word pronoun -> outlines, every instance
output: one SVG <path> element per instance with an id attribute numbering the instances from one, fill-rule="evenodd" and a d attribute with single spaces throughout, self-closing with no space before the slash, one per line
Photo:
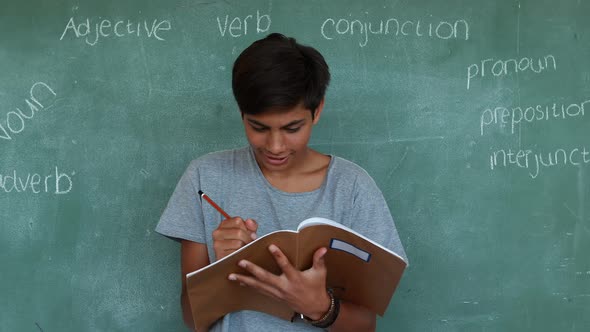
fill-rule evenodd
<path id="1" fill-rule="evenodd" d="M 7 174 L 0 174 L 0 189 L 7 193 L 16 192 L 14 193 L 29 192 L 36 194 L 43 193 L 50 193 L 58 195 L 67 194 L 72 190 L 73 184 L 71 176 L 65 173 L 61 173 L 56 165 L 54 174 L 43 175 L 36 173 L 27 173 L 26 176 L 17 174 L 16 169 Z"/>
<path id="2" fill-rule="evenodd" d="M 234 17 L 230 23 L 229 19 L 229 15 L 226 15 L 223 24 L 221 18 L 217 16 L 217 21 L 220 34 L 223 38 L 228 32 L 231 37 L 236 38 L 248 34 L 248 19 L 254 20 L 253 15 L 248 15 L 242 19 L 243 18 L 238 17 Z M 271 26 L 271 18 L 269 14 L 260 15 L 260 13 L 257 9 L 256 16 L 256 30 L 255 28 L 256 33 L 264 33 L 268 32 Z"/>
<path id="3" fill-rule="evenodd" d="M 483 136 L 485 130 L 488 126 L 497 125 L 501 128 L 510 125 L 510 134 L 514 134 L 516 125 L 525 122 L 531 123 L 535 121 L 546 121 L 580 117 L 585 116 L 585 106 L 590 103 L 590 99 L 579 103 L 574 103 L 567 105 L 554 103 L 547 105 L 540 105 L 524 107 L 516 107 L 510 108 L 502 107 L 488 108 L 483 111 L 480 118 L 480 135 Z"/>
<path id="4" fill-rule="evenodd" d="M 525 150 L 500 149 L 492 152 L 489 157 L 491 170 L 501 167 L 507 168 L 511 166 L 527 169 L 533 169 L 529 172 L 529 176 L 534 179 L 538 176 L 542 168 L 573 166 L 580 166 L 584 164 L 590 164 L 590 152 L 587 147 L 584 146 L 566 150 L 561 148 L 554 151 L 542 153 L 533 151 L 529 149 Z"/>
<path id="5" fill-rule="evenodd" d="M 374 22 L 367 22 L 355 19 L 338 18 L 340 19 L 326 18 L 321 26 L 321 34 L 325 39 L 330 40 L 343 37 L 348 35 L 353 36 L 356 34 L 360 37 L 359 47 L 363 47 L 368 44 L 369 36 L 378 35 L 425 37 L 444 40 L 449 39 L 469 39 L 469 24 L 466 20 L 462 19 L 451 22 L 444 21 L 426 22 L 419 20 L 399 20 L 396 18 L 391 18 Z"/>
<path id="6" fill-rule="evenodd" d="M 31 120 L 35 117 L 36 113 L 46 108 L 46 105 L 51 106 L 57 96 L 55 92 L 48 84 L 41 82 L 36 82 L 31 88 L 29 92 L 30 99 L 24 99 L 29 111 L 23 110 L 17 107 L 15 111 L 11 111 L 6 114 L 5 118 L 0 121 L 0 138 L 4 140 L 12 140 L 12 135 L 21 133 L 26 127 L 26 120 Z M 48 96 L 51 100 L 51 103 L 47 100 Z"/>
<path id="7" fill-rule="evenodd" d="M 545 71 L 552 69 L 555 71 L 557 70 L 557 62 L 554 56 L 549 54 L 541 58 L 533 59 L 529 57 L 525 57 L 518 59 L 497 60 L 490 58 L 481 61 L 481 63 L 476 63 L 472 64 L 467 67 L 467 89 L 470 89 L 472 79 L 478 77 L 482 78 L 490 74 L 496 77 L 506 76 L 510 74 L 528 71 L 538 74 Z"/>
<path id="8" fill-rule="evenodd" d="M 60 38 L 61 41 L 70 31 L 76 38 L 84 38 L 86 43 L 91 46 L 96 45 L 100 37 L 105 38 L 121 38 L 127 36 L 137 37 L 146 36 L 149 38 L 154 38 L 161 41 L 165 40 L 162 35 L 162 31 L 168 31 L 172 29 L 170 20 L 161 20 L 155 19 L 150 22 L 146 20 L 138 22 L 133 22 L 129 20 L 120 20 L 116 21 L 107 19 L 103 19 L 92 24 L 90 18 L 83 20 L 77 25 L 73 17 L 71 17 L 68 22 Z"/>

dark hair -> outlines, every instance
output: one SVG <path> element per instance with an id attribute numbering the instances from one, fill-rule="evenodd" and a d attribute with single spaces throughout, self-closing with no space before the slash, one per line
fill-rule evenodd
<path id="1" fill-rule="evenodd" d="M 255 42 L 247 48 L 239 55 L 234 64 L 232 74 L 232 85 L 233 93 L 241 112 L 248 114 L 256 114 L 272 109 L 286 109 L 294 107 L 302 103 L 305 108 L 312 111 L 312 116 L 324 97 L 330 78 L 329 68 L 322 55 L 314 48 L 297 43 L 294 38 L 290 38 L 278 33 L 272 33 L 265 38 Z"/>

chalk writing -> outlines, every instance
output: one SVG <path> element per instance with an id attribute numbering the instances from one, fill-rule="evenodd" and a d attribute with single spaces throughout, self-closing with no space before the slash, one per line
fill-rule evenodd
<path id="1" fill-rule="evenodd" d="M 480 135 L 483 136 L 486 128 L 493 125 L 498 125 L 502 128 L 509 125 L 511 134 L 515 134 L 515 127 L 522 122 L 546 121 L 563 119 L 581 117 L 585 115 L 586 104 L 590 103 L 589 99 L 580 103 L 573 103 L 568 105 L 555 103 L 546 105 L 540 105 L 524 107 L 516 107 L 510 108 L 502 107 L 488 108 L 483 111 L 480 118 Z"/>
<path id="2" fill-rule="evenodd" d="M 228 32 L 231 37 L 236 38 L 248 34 L 248 19 L 252 20 L 254 19 L 253 15 L 248 15 L 242 19 L 239 17 L 234 17 L 230 23 L 229 19 L 229 15 L 226 15 L 223 24 L 221 19 L 217 16 L 217 21 L 220 34 L 223 38 Z M 271 26 L 271 18 L 269 14 L 261 15 L 257 9 L 256 16 L 256 27 L 255 31 L 257 34 L 264 33 L 268 32 Z"/>
<path id="3" fill-rule="evenodd" d="M 444 21 L 430 22 L 426 22 L 419 20 L 400 20 L 396 18 L 392 18 L 370 22 L 362 21 L 358 19 L 335 18 L 328 18 L 323 21 L 320 29 L 322 35 L 325 39 L 330 40 L 347 36 L 353 36 L 357 35 L 360 40 L 358 46 L 363 47 L 367 45 L 370 35 L 386 35 L 408 37 L 426 37 L 444 40 L 449 39 L 469 39 L 469 25 L 467 21 L 462 19 L 451 22 Z"/>
<path id="4" fill-rule="evenodd" d="M 66 25 L 59 41 L 63 40 L 66 35 L 71 34 L 77 38 L 84 38 L 86 44 L 93 46 L 98 43 L 99 38 L 121 38 L 127 36 L 137 36 L 135 37 L 145 36 L 149 38 L 154 38 L 160 41 L 164 41 L 163 35 L 162 31 L 167 31 L 172 30 L 171 21 L 167 20 L 161 20 L 155 19 L 152 21 L 145 20 L 137 22 L 133 22 L 129 20 L 118 20 L 100 19 L 95 23 L 91 23 L 90 17 L 83 20 L 77 25 L 73 17 L 71 17 Z"/>
<path id="5" fill-rule="evenodd" d="M 490 58 L 483 60 L 479 63 L 470 64 L 467 68 L 467 89 L 470 89 L 472 79 L 479 77 L 491 76 L 496 77 L 506 76 L 513 73 L 527 72 L 531 72 L 534 74 L 538 74 L 551 69 L 555 71 L 557 70 L 557 61 L 553 55 L 547 55 L 542 58 L 533 59 L 529 57 L 525 57 L 518 59 L 497 60 Z"/>
<path id="6" fill-rule="evenodd" d="M 500 167 L 508 168 L 512 166 L 522 168 L 529 170 L 529 176 L 534 179 L 539 175 L 541 169 L 546 168 L 560 166 L 579 166 L 590 163 L 590 151 L 584 146 L 566 150 L 562 148 L 549 152 L 535 152 L 529 149 L 525 150 L 521 149 L 513 151 L 512 149 L 502 149 L 494 151 L 489 155 L 490 165 L 491 171 Z"/>
<path id="7" fill-rule="evenodd" d="M 4 140 L 12 140 L 13 134 L 19 134 L 25 130 L 26 124 L 26 120 L 31 120 L 35 117 L 36 113 L 52 105 L 57 95 L 51 87 L 45 83 L 41 82 L 36 82 L 31 88 L 29 92 L 29 99 L 24 99 L 27 107 L 22 109 L 17 107 L 15 111 L 6 112 L 5 118 L 0 121 L 0 138 Z"/>
<path id="8" fill-rule="evenodd" d="M 72 190 L 73 186 L 72 176 L 76 174 L 73 171 L 70 175 L 60 172 L 56 165 L 54 174 L 43 175 L 36 173 L 19 174 L 17 170 L 4 174 L 0 174 L 0 189 L 7 193 L 23 193 L 30 192 L 35 194 L 44 193 L 50 193 L 58 195 L 67 194 Z"/>

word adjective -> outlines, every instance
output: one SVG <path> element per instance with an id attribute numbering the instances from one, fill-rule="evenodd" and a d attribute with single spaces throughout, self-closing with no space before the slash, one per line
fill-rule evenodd
<path id="1" fill-rule="evenodd" d="M 471 80 L 476 77 L 484 77 L 490 74 L 496 77 L 505 76 L 512 73 L 516 73 L 528 71 L 538 74 L 551 68 L 552 67 L 555 72 L 557 68 L 556 58 L 552 55 L 548 55 L 544 57 L 536 59 L 536 63 L 532 58 L 524 57 L 520 59 L 495 60 L 492 58 L 482 60 L 480 64 L 472 64 L 467 67 L 467 89 L 470 89 Z"/>
<path id="2" fill-rule="evenodd" d="M 29 120 L 33 119 L 36 113 L 46 108 L 47 107 L 38 100 L 40 99 L 44 99 L 48 96 L 53 99 L 49 105 L 50 107 L 53 103 L 57 95 L 51 87 L 45 83 L 41 82 L 36 82 L 31 88 L 29 92 L 30 99 L 25 99 L 25 102 L 29 110 L 24 112 L 20 108 L 16 108 L 16 111 L 11 111 L 7 113 L 5 118 L 0 123 L 0 138 L 6 140 L 12 140 L 12 134 L 20 134 L 25 128 L 25 120 Z"/>
<path id="3" fill-rule="evenodd" d="M 139 37 L 143 35 L 152 38 L 162 41 L 166 40 L 162 37 L 162 31 L 168 31 L 172 29 L 170 20 L 162 20 L 154 19 L 151 23 L 146 20 L 138 22 L 134 22 L 121 20 L 115 21 L 103 19 L 91 25 L 91 20 L 87 18 L 77 25 L 71 16 L 60 38 L 60 42 L 71 30 L 76 38 L 85 38 L 86 44 L 93 46 L 97 44 L 100 37 L 107 38 L 119 38 L 127 36 L 135 36 Z"/>
<path id="4" fill-rule="evenodd" d="M 248 19 L 254 20 L 253 15 L 248 15 L 244 18 L 235 17 L 229 22 L 229 15 L 226 15 L 223 25 L 219 16 L 217 20 L 219 31 L 223 38 L 228 31 L 230 36 L 236 38 L 248 34 Z M 261 16 L 259 11 L 257 9 L 256 16 L 256 34 L 268 32 L 271 26 L 271 18 L 269 14 L 266 14 Z M 228 21 L 230 26 L 228 28 Z"/>
<path id="5" fill-rule="evenodd" d="M 527 169 L 533 168 L 533 172 L 529 172 L 529 176 L 534 179 L 539 175 L 541 168 L 547 168 L 557 166 L 579 166 L 590 163 L 590 151 L 585 147 L 580 147 L 569 150 L 561 149 L 546 153 L 536 153 L 531 150 L 524 150 L 512 151 L 511 149 L 505 150 L 497 150 L 490 154 L 490 170 L 500 167 L 505 167 L 514 166 Z"/>
<path id="6" fill-rule="evenodd" d="M 25 193 L 29 191 L 35 194 L 44 193 L 52 193 L 58 195 L 67 194 L 72 190 L 73 184 L 71 176 L 60 172 L 56 166 L 55 169 L 55 174 L 43 175 L 35 173 L 28 173 L 24 176 L 17 175 L 17 171 L 14 169 L 11 175 L 4 175 L 0 174 L 0 189 L 7 193 L 11 193 L 13 191 L 19 193 Z"/>
<path id="7" fill-rule="evenodd" d="M 484 130 L 487 126 L 494 125 L 498 125 L 503 129 L 508 123 L 510 126 L 510 133 L 514 134 L 516 125 L 524 121 L 530 123 L 537 121 L 547 121 L 557 119 L 563 119 L 581 117 L 585 116 L 585 105 L 590 103 L 590 99 L 578 104 L 574 103 L 569 105 L 555 103 L 543 106 L 539 105 L 527 107 L 526 108 L 516 107 L 509 109 L 505 107 L 498 107 L 485 109 L 481 115 L 480 120 L 480 135 L 484 136 Z"/>
<path id="8" fill-rule="evenodd" d="M 325 39 L 330 40 L 346 35 L 354 36 L 356 33 L 360 38 L 359 46 L 362 47 L 368 45 L 369 35 L 381 35 L 404 36 L 427 37 L 440 39 L 444 40 L 449 39 L 469 39 L 469 25 L 467 21 L 462 19 L 452 22 L 441 21 L 437 22 L 428 22 L 405 20 L 399 20 L 395 18 L 391 18 L 385 21 L 381 20 L 376 22 L 366 22 L 356 19 L 352 20 L 344 18 L 337 19 L 327 18 L 321 26 L 321 34 Z"/>

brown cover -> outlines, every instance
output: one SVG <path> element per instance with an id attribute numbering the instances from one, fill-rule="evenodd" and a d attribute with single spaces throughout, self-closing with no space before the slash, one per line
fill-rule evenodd
<path id="1" fill-rule="evenodd" d="M 341 225 L 323 218 L 311 218 L 301 223 L 299 231 L 279 231 L 268 234 L 214 263 L 187 275 L 187 288 L 194 321 L 197 331 L 204 331 L 218 319 L 230 312 L 245 310 L 261 311 L 290 321 L 294 313 L 289 307 L 250 288 L 241 286 L 236 282 L 226 279 L 230 273 L 248 273 L 236 264 L 242 259 L 246 259 L 278 275 L 281 271 L 268 249 L 269 244 L 276 244 L 289 259 L 292 264 L 301 271 L 312 267 L 313 253 L 320 247 L 328 247 L 325 259 L 328 272 L 326 286 L 332 288 L 337 298 L 363 306 L 382 316 L 385 312 L 407 264 L 400 256 L 382 247 L 368 239 Z M 332 240 L 345 242 L 369 254 L 368 261 L 346 251 L 331 247 Z M 307 221 L 314 221 L 315 225 L 305 226 Z"/>

